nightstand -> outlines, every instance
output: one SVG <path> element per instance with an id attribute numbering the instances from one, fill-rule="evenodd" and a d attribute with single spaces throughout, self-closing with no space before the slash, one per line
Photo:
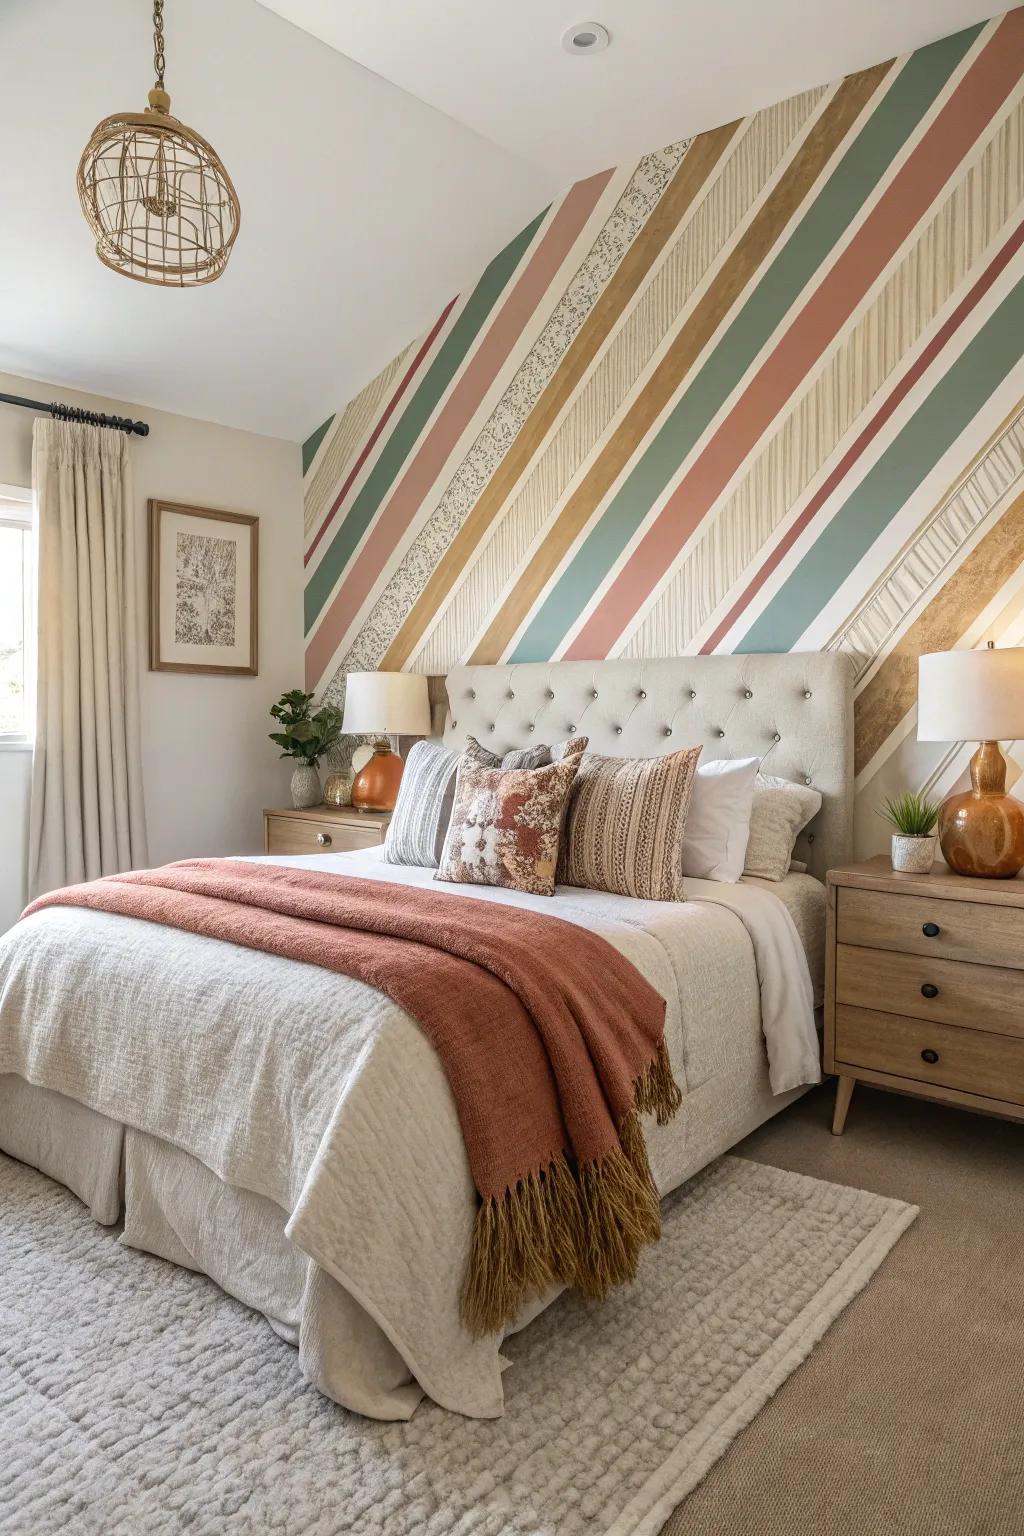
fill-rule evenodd
<path id="1" fill-rule="evenodd" d="M 858 1081 L 1009 1118 L 1024 1120 L 1024 881 L 959 877 L 940 863 L 927 875 L 894 874 L 886 857 L 828 872 L 825 1033 L 825 1070 L 838 1076 L 833 1133 L 842 1134 L 854 1086 Z"/>
<path id="2" fill-rule="evenodd" d="M 357 850 L 383 843 L 391 813 L 363 812 L 350 807 L 336 807 L 322 805 L 307 809 L 264 809 L 265 852 L 286 855 L 296 855 Z"/>

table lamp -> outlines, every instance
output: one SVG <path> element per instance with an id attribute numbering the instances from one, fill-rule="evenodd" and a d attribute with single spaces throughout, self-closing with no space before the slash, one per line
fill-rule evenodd
<path id="1" fill-rule="evenodd" d="M 430 735 L 431 723 L 427 678 L 424 674 L 392 672 L 354 672 L 348 674 L 342 730 L 347 734 L 368 734 L 377 736 L 371 758 L 354 776 L 352 786 L 352 805 L 364 811 L 390 811 L 394 809 L 404 765 L 388 738 L 403 735 Z"/>
<path id="2" fill-rule="evenodd" d="M 949 867 L 961 875 L 1010 879 L 1024 867 L 1024 805 L 1006 793 L 1006 762 L 998 742 L 1024 738 L 1024 648 L 995 649 L 991 641 L 985 649 L 926 654 L 919 657 L 918 739 L 925 741 L 980 741 L 970 765 L 972 790 L 951 795 L 942 803 L 938 825 L 940 848 Z"/>

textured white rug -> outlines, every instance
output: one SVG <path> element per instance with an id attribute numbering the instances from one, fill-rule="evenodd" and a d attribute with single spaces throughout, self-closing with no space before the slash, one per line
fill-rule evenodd
<path id="1" fill-rule="evenodd" d="M 899 1202 L 729 1157 L 699 1175 L 667 1202 L 662 1243 L 646 1254 L 638 1282 L 596 1309 L 564 1296 L 521 1335 L 507 1342 L 506 1415 L 500 1421 L 469 1421 L 425 1403 L 408 1424 L 375 1424 L 339 1409 L 302 1382 L 294 1352 L 262 1320 L 200 1277 L 120 1246 L 65 1189 L 0 1155 L 0 1531 L 25 1536 L 257 1536 L 471 1536 L 634 1536 L 658 1532 L 671 1509 L 697 1483 L 874 1272 L 917 1211 Z"/>

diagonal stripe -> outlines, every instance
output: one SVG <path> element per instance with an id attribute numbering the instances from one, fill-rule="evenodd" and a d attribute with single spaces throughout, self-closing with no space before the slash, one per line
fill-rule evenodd
<path id="1" fill-rule="evenodd" d="M 835 261 L 674 490 L 564 654 L 568 659 L 607 654 L 720 496 L 753 447 L 823 355 L 878 276 L 944 187 L 950 175 L 1020 78 L 1020 43 L 1024 35 L 1024 13 L 1017 12 L 998 27 Z M 865 139 L 882 112 L 880 108 L 860 139 Z M 963 45 L 964 33 L 952 41 Z"/>
<path id="2" fill-rule="evenodd" d="M 340 506 L 411 382 L 447 320 L 457 300 L 458 295 L 450 301 L 426 336 L 353 464 L 334 500 L 330 509 L 304 556 L 304 564 L 308 564 Z"/>
<path id="3" fill-rule="evenodd" d="M 305 477 L 315 457 L 317 450 L 335 419 L 334 413 L 318 427 L 302 445 L 302 472 Z"/>
<path id="4" fill-rule="evenodd" d="M 833 595 L 898 510 L 902 507 L 1020 358 L 1020 337 L 1024 332 L 1024 279 L 1020 280 L 936 384 L 930 395 L 859 485 L 736 648 L 739 652 L 790 650 L 811 621 Z"/>
<path id="5" fill-rule="evenodd" d="M 1024 242 L 1023 223 L 1015 230 L 990 264 L 902 377 L 778 543 L 714 632 L 700 648 L 703 655 L 716 649 L 803 532 L 837 489 L 864 452 L 960 326 L 988 291 Z"/>
<path id="6" fill-rule="evenodd" d="M 352 619 L 369 594 L 393 550 L 415 516 L 458 441 L 472 419 L 593 212 L 614 172 L 607 171 L 576 184 L 562 201 L 545 234 L 428 432 L 325 612 L 322 624 L 309 644 L 307 662 L 316 676 L 322 676 Z"/>
<path id="7" fill-rule="evenodd" d="M 1008 573 L 1017 567 L 1024 544 L 1024 496 L 1023 492 L 965 559 L 910 627 L 855 700 L 855 773 L 860 773 L 917 701 L 918 657 L 928 652 L 952 649 L 1007 580 Z"/>
<path id="8" fill-rule="evenodd" d="M 653 213 L 619 265 L 490 481 L 429 579 L 380 663 L 382 670 L 400 669 L 414 652 L 430 621 L 452 590 L 485 533 L 529 465 L 545 437 L 688 210 L 714 170 L 740 123 L 735 123 L 699 136 L 691 145 Z"/>
<path id="9" fill-rule="evenodd" d="M 773 193 L 762 206 L 703 297 L 699 300 L 637 399 L 562 510 L 540 548 L 534 554 L 473 653 L 472 662 L 493 663 L 500 659 L 530 609 L 688 374 L 741 293 L 749 283 L 891 67 L 890 62 L 849 78 L 841 85 L 816 122 L 799 153 L 783 173 Z M 516 659 L 548 659 L 539 636 L 536 643 L 516 651 Z"/>
<path id="10" fill-rule="evenodd" d="M 310 629 L 377 510 L 386 497 L 429 420 L 469 352 L 549 211 L 545 210 L 490 262 L 387 442 L 371 474 L 367 478 L 317 570 L 307 582 L 305 593 L 305 630 Z"/>

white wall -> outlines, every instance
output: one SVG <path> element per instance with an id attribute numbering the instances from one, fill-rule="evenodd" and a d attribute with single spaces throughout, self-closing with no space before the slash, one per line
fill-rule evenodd
<path id="1" fill-rule="evenodd" d="M 239 678 L 149 672 L 145 635 L 140 636 L 144 780 L 151 864 L 191 855 L 262 851 L 262 806 L 287 803 L 288 767 L 267 739 L 269 707 L 284 689 L 303 685 L 301 453 L 298 445 L 0 373 L 0 391 L 47 401 L 57 399 L 99 411 L 145 419 L 152 429 L 148 438 L 132 438 L 142 624 L 149 625 L 145 603 L 146 503 L 149 496 L 253 514 L 260 517 L 260 591 L 259 676 Z M 0 750 L 0 931 L 15 919 L 23 901 L 25 838 L 31 754 Z M 30 486 L 33 413 L 0 404 L 0 484 Z"/>

